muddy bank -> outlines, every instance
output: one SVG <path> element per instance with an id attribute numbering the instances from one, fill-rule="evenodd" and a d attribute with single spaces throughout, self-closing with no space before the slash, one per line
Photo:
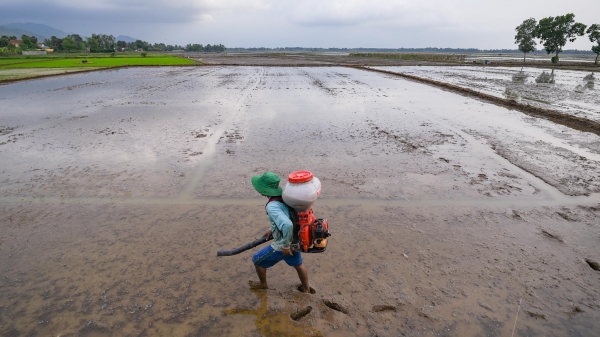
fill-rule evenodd
<path id="1" fill-rule="evenodd" d="M 383 335 L 430 333 L 474 334 L 481 330 L 501 334 L 511 330 L 519 298 L 525 310 L 544 316 L 546 320 L 524 315 L 518 325 L 521 332 L 530 329 L 550 336 L 553 329 L 576 328 L 582 335 L 591 333 L 584 323 L 597 308 L 592 284 L 574 282 L 573 274 L 594 279 L 594 270 L 582 262 L 568 263 L 569 257 L 586 254 L 572 245 L 582 239 L 563 229 L 569 222 L 556 213 L 549 216 L 536 211 L 521 209 L 507 214 L 480 210 L 422 209 L 418 211 L 356 207 L 334 210 L 322 206 L 319 212 L 340 224 L 331 258 L 305 256 L 316 294 L 310 297 L 295 291 L 295 276 L 282 267 L 271 270 L 272 290 L 254 293 L 246 289 L 245 280 L 254 276 L 247 255 L 224 260 L 214 257 L 214 251 L 220 247 L 234 244 L 259 232 L 255 226 L 244 226 L 229 238 L 227 224 L 244 222 L 237 214 L 257 214 L 244 220 L 262 223 L 259 200 L 253 208 L 230 206 L 194 208 L 171 207 L 151 210 L 145 207 L 132 207 L 126 212 L 118 206 L 65 206 L 53 211 L 39 206 L 31 216 L 23 207 L 3 209 L 21 217 L 20 225 L 39 228 L 26 244 L 14 221 L 3 219 L 14 242 L 3 245 L 3 253 L 11 251 L 10 263 L 3 265 L 3 288 L 10 286 L 14 294 L 30 294 L 5 298 L 5 308 L 14 313 L 31 310 L 40 323 L 23 325 L 17 315 L 8 328 L 24 333 L 43 332 L 46 328 L 67 333 L 133 334 L 137 333 L 226 335 L 240 330 L 246 323 L 268 332 L 278 317 L 285 329 L 302 329 L 335 334 L 353 333 L 364 335 L 376 332 Z M 579 222 L 593 221 L 598 212 L 574 208 L 559 211 L 577 217 Z M 297 325 L 287 318 L 309 306 L 313 308 Z M 540 228 L 563 236 L 566 245 L 546 238 Z M 86 215 L 72 221 L 59 214 L 74 214 L 79 207 Z M 53 223 L 62 223 L 49 229 L 40 227 L 42 214 Z M 211 213 L 219 215 L 210 227 L 201 219 Z M 394 306 L 397 310 L 375 311 L 378 306 Z M 560 258 L 544 253 L 559 249 L 563 254 Z M 573 294 L 569 301 L 561 296 L 566 289 Z M 353 255 L 344 250 L 349 244 L 355 247 Z M 488 231 L 488 236 L 477 235 L 480 230 Z M 478 242 L 473 248 L 466 240 Z M 74 319 L 64 320 L 64 312 Z M 82 229 L 78 221 L 89 225 Z M 498 240 L 494 234 L 507 237 Z M 230 270 L 238 270 L 234 278 Z M 28 268 L 21 262 L 28 259 Z"/>
<path id="2" fill-rule="evenodd" d="M 26 206 L 3 206 L 2 275 L 2 333 L 37 335 L 56 334 L 134 335 L 141 333 L 157 335 L 258 335 L 273 336 L 286 331 L 311 331 L 316 335 L 418 335 L 426 333 L 453 335 L 510 334 L 520 300 L 522 313 L 517 322 L 517 332 L 534 331 L 540 335 L 553 336 L 571 330 L 582 335 L 592 335 L 597 328 L 594 318 L 598 311 L 598 274 L 582 258 L 597 253 L 597 244 L 588 239 L 599 234 L 595 220 L 600 215 L 599 208 L 516 208 L 506 211 L 483 208 L 429 207 L 407 208 L 349 206 L 337 208 L 322 206 L 315 210 L 330 220 L 335 229 L 327 254 L 304 256 L 315 294 L 307 296 L 296 291 L 297 280 L 293 270 L 280 264 L 269 271 L 271 290 L 250 292 L 245 281 L 255 278 L 249 252 L 239 256 L 216 258 L 215 250 L 236 245 L 260 234 L 266 225 L 261 200 L 255 200 L 255 206 L 120 206 L 116 204 L 94 205 L 75 204 Z M 559 241 L 544 235 L 545 231 L 561 237 Z M 584 231 L 574 229 L 573 224 L 584 225 Z"/>
<path id="3" fill-rule="evenodd" d="M 104 69 L 68 68 L 61 68 L 47 69 L 41 68 L 37 69 L 33 68 L 34 69 L 0 69 L 0 85 L 5 84 L 11 83 L 33 78 L 39 78 L 52 77 L 81 72 L 95 71 Z"/>
<path id="4" fill-rule="evenodd" d="M 316 52 L 312 53 L 294 52 L 276 52 L 238 53 L 234 52 L 222 53 L 195 53 L 191 52 L 180 55 L 200 60 L 208 64 L 219 65 L 244 66 L 271 66 L 275 67 L 280 66 L 329 66 L 333 65 L 338 66 L 427 66 L 432 65 L 439 66 L 460 65 L 469 67 L 475 64 L 471 62 L 437 62 L 404 60 L 349 56 L 349 53 L 327 52 Z M 487 63 L 491 66 L 520 67 L 525 66 L 530 67 L 551 68 L 554 66 L 549 62 L 509 62 L 505 60 L 494 60 Z M 593 66 L 593 63 L 585 62 L 563 62 L 555 66 L 561 69 L 568 69 L 586 71 L 596 71 L 599 69 Z M 477 54 L 467 54 L 467 58 L 472 56 L 477 58 Z M 475 62 L 483 63 L 479 59 Z"/>

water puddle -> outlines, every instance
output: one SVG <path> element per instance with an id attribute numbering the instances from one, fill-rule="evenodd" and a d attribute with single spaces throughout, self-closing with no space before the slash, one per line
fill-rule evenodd
<path id="1" fill-rule="evenodd" d="M 241 308 L 229 309 L 222 311 L 226 315 L 248 315 L 256 318 L 255 325 L 262 335 L 267 337 L 274 336 L 323 336 L 323 333 L 308 325 L 302 326 L 295 325 L 293 321 L 298 321 L 302 319 L 312 311 L 312 307 L 309 306 L 299 311 L 289 314 L 285 312 L 276 312 L 270 311 L 267 302 L 267 291 L 251 290 L 260 298 L 260 304 L 258 309 L 247 309 Z"/>

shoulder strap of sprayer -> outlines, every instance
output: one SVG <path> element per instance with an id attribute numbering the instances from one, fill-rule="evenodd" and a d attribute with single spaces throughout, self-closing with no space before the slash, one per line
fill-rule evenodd
<path id="1" fill-rule="evenodd" d="M 292 221 L 293 227 L 293 237 L 292 244 L 295 244 L 299 242 L 299 233 L 300 229 L 299 220 L 298 216 L 297 211 L 288 205 L 283 201 L 282 197 L 270 197 L 265 207 L 265 209 L 269 202 L 274 201 L 278 201 L 285 205 L 288 209 L 290 214 L 290 220 Z M 276 228 L 279 230 L 277 227 Z"/>

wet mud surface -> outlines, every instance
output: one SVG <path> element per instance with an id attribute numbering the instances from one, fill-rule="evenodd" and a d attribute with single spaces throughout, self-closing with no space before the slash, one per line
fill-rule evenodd
<path id="1" fill-rule="evenodd" d="M 600 77 L 599 73 L 558 69 L 554 71 L 548 69 L 511 67 L 461 66 L 448 67 L 438 66 L 422 66 L 420 67 L 380 67 L 379 69 L 408 74 L 449 83 L 480 92 L 543 108 L 551 108 L 568 114 L 593 120 L 597 122 L 600 121 Z"/>
<path id="2" fill-rule="evenodd" d="M 241 53 L 232 52 L 222 53 L 201 53 L 187 52 L 181 55 L 210 65 L 260 66 L 294 67 L 299 66 L 307 67 L 322 66 L 364 66 L 368 65 L 375 66 L 396 66 L 400 65 L 405 66 L 428 65 L 446 65 L 449 63 L 412 60 L 406 60 L 350 56 L 349 53 L 335 52 L 262 52 L 251 53 L 249 52 Z"/>
<path id="3" fill-rule="evenodd" d="M 380 335 L 506 336 L 512 334 L 538 336 L 591 336 L 598 330 L 600 275 L 596 268 L 600 250 L 600 144 L 598 136 L 394 76 L 347 68 L 208 67 L 123 69 L 0 85 L 0 227 L 0 334 L 12 336 L 97 336 L 172 335 L 177 336 Z M 323 182 L 323 194 L 314 207 L 316 215 L 329 219 L 332 234 L 326 254 L 303 254 L 314 295 L 299 293 L 296 271 L 280 263 L 268 271 L 270 290 L 250 291 L 246 281 L 256 278 L 251 260 L 252 251 L 229 257 L 216 257 L 216 250 L 235 248 L 260 236 L 267 227 L 263 198 L 257 197 L 248 179 L 269 169 L 283 176 L 296 169 L 311 169 Z"/>

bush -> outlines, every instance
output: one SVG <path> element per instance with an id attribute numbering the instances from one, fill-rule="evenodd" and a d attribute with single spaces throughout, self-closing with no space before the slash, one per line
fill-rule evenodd
<path id="1" fill-rule="evenodd" d="M 543 83 L 554 84 L 555 82 L 554 77 L 554 73 L 548 73 L 545 71 L 543 71 L 542 74 L 541 74 L 535 79 L 536 83 Z"/>
<path id="2" fill-rule="evenodd" d="M 9 55 L 17 55 L 19 54 L 19 50 L 14 48 L 2 47 L 0 49 L 0 55 L 4 55 L 2 56 Z"/>
<path id="3" fill-rule="evenodd" d="M 146 57 L 147 55 L 147 53 L 143 52 L 141 54 L 142 57 Z"/>

